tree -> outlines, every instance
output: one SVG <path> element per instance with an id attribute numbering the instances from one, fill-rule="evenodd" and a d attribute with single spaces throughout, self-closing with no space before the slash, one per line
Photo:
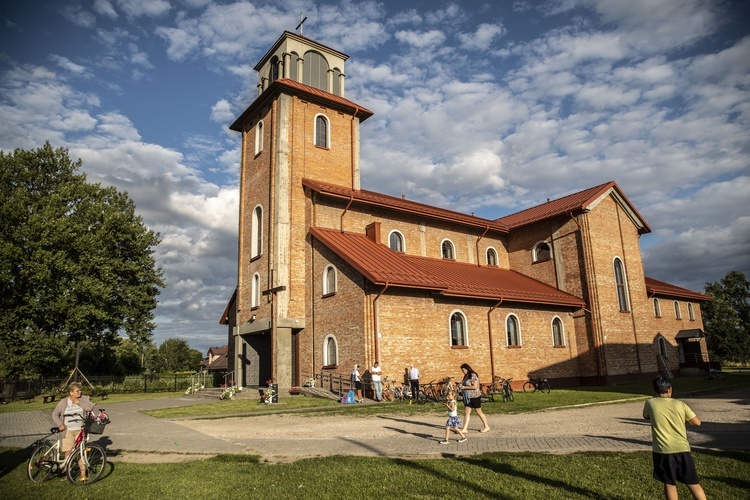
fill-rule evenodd
<path id="1" fill-rule="evenodd" d="M 10 155 L 0 151 L 0 344 L 4 350 L 0 370 L 9 375 L 27 373 L 58 374 L 59 367 L 47 363 L 53 355 L 47 352 L 51 345 L 53 352 L 66 342 L 87 340 L 114 346 L 119 335 L 123 334 L 141 344 L 150 341 L 153 329 L 153 312 L 160 287 L 164 286 L 161 269 L 156 268 L 152 250 L 159 242 L 159 235 L 146 227 L 127 194 L 112 188 L 86 182 L 86 175 L 78 172 L 82 161 L 72 162 L 66 149 L 54 149 L 48 143 L 34 152 L 17 149 Z M 45 359 L 38 358 L 39 344 L 44 344 Z"/>
<path id="2" fill-rule="evenodd" d="M 186 340 L 174 338 L 170 338 L 165 340 L 159 347 L 159 353 L 164 365 L 164 369 L 169 372 L 190 371 L 198 371 L 199 364 L 202 359 L 202 354 L 198 351 L 191 348 Z"/>
<path id="3" fill-rule="evenodd" d="M 742 272 L 732 271 L 718 282 L 705 284 L 705 293 L 714 299 L 702 306 L 702 311 L 707 343 L 712 358 L 717 357 L 722 360 L 746 363 L 750 357 L 750 283 Z"/>

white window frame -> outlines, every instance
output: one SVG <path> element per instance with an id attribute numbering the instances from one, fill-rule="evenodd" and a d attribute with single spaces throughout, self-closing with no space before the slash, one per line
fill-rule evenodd
<path id="1" fill-rule="evenodd" d="M 251 308 L 256 308 L 260 306 L 260 294 L 261 296 L 260 288 L 260 277 L 259 273 L 255 273 L 253 276 L 251 288 Z"/>
<path id="2" fill-rule="evenodd" d="M 692 303 L 688 303 L 687 308 L 688 306 L 688 310 L 689 320 L 691 321 L 695 321 L 695 315 L 693 305 Z"/>
<path id="3" fill-rule="evenodd" d="M 448 331 L 449 337 L 449 345 L 452 347 L 468 347 L 468 321 L 465 314 L 459 310 L 453 310 L 449 315 L 448 321 L 449 325 Z M 452 318 L 453 320 L 454 315 L 460 316 L 463 329 L 462 336 L 463 334 L 463 343 L 457 344 L 453 344 Z"/>
<path id="4" fill-rule="evenodd" d="M 402 253 L 406 253 L 406 241 L 404 235 L 400 231 L 396 230 L 393 230 L 389 233 L 388 238 L 388 245 L 391 250 L 398 251 Z M 394 250 L 391 244 L 391 239 L 394 234 L 398 236 L 400 238 L 401 246 L 401 250 Z"/>
<path id="5" fill-rule="evenodd" d="M 324 297 L 335 294 L 337 292 L 338 284 L 337 282 L 338 278 L 338 274 L 337 270 L 335 266 L 329 263 L 324 269 L 322 278 L 323 282 L 322 288 Z M 327 279 L 329 271 L 333 272 L 333 290 L 329 290 L 328 279 Z"/>
<path id="6" fill-rule="evenodd" d="M 509 313 L 505 319 L 505 333 L 506 345 L 509 347 L 521 347 L 522 345 L 521 324 L 520 320 L 517 315 L 513 313 Z M 517 344 L 512 344 L 509 342 L 508 321 L 510 318 L 514 318 L 517 330 Z"/>
<path id="7" fill-rule="evenodd" d="M 621 312 L 631 312 L 631 307 L 629 299 L 629 294 L 627 276 L 626 268 L 622 259 L 618 257 L 613 258 L 613 274 L 615 279 L 616 293 L 619 308 Z M 617 273 L 617 268 L 619 262 L 622 275 L 622 285 L 618 284 Z M 623 308 L 623 303 L 625 307 Z"/>
<path id="8" fill-rule="evenodd" d="M 322 348 L 323 356 L 323 366 L 338 366 L 339 353 L 338 342 L 334 334 L 329 334 L 324 337 L 323 343 L 323 350 Z M 335 356 L 336 358 L 332 364 L 330 358 L 329 360 L 328 347 L 329 341 L 332 341 L 335 347 Z"/>
<path id="9" fill-rule="evenodd" d="M 679 302 L 675 300 L 674 303 L 674 305 L 675 319 L 679 320 L 683 319 L 682 318 L 681 310 Z"/>
<path id="10" fill-rule="evenodd" d="M 655 318 L 661 318 L 661 309 L 660 302 L 658 298 L 653 298 L 653 303 Z"/>
<path id="11" fill-rule="evenodd" d="M 552 342 L 553 346 L 557 347 L 559 346 L 564 347 L 566 344 L 564 324 L 562 320 L 559 316 L 554 316 L 551 322 L 551 326 Z M 554 327 L 556 319 L 559 323 L 560 327 L 560 337 L 561 343 L 556 343 L 555 338 L 555 334 Z"/>
<path id="12" fill-rule="evenodd" d="M 263 151 L 263 143 L 264 123 L 261 119 L 256 125 L 255 132 L 255 146 L 254 144 L 255 151 L 254 155 L 257 155 Z"/>
<path id="13" fill-rule="evenodd" d="M 545 262 L 552 259 L 552 247 L 550 243 L 546 241 L 538 241 L 534 246 L 532 252 L 532 262 L 536 263 L 537 262 Z M 549 257 L 545 259 L 540 259 L 538 255 L 538 250 L 541 245 L 546 245 L 549 253 Z"/>
<path id="14" fill-rule="evenodd" d="M 491 247 L 487 247 L 485 254 L 486 260 L 487 265 L 496 267 L 499 266 L 499 255 L 496 249 L 495 248 L 490 246 Z M 494 254 L 495 263 L 493 264 L 490 263 L 490 254 Z"/>
<path id="15" fill-rule="evenodd" d="M 263 207 L 260 205 L 256 205 L 253 209 L 251 219 L 250 251 L 250 258 L 252 259 L 262 254 L 262 241 L 263 233 L 262 235 L 263 217 Z"/>
<path id="16" fill-rule="evenodd" d="M 663 336 L 659 335 L 657 339 L 658 347 L 660 355 L 661 355 L 666 359 L 668 358 L 668 354 L 667 343 L 666 339 Z"/>
<path id="17" fill-rule="evenodd" d="M 313 140 L 315 147 L 323 147 L 329 149 L 331 148 L 331 124 L 330 120 L 324 113 L 319 113 L 314 116 L 314 127 Z M 326 124 L 326 128 L 325 145 L 323 146 L 318 144 L 318 118 L 322 118 Z"/>
<path id="18" fill-rule="evenodd" d="M 451 260 L 456 260 L 456 253 L 455 246 L 450 239 L 446 238 L 441 241 L 440 248 L 440 254 L 442 259 Z M 448 244 L 450 248 L 451 256 L 446 258 L 443 246 Z"/>

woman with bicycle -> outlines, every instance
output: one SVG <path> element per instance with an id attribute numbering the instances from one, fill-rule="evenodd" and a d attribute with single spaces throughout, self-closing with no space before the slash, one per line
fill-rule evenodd
<path id="1" fill-rule="evenodd" d="M 479 376 L 468 364 L 464 363 L 460 368 L 464 375 L 462 382 L 463 397 L 465 408 L 465 415 L 464 424 L 462 429 L 462 433 L 466 433 L 468 428 L 472 408 L 476 410 L 476 413 L 482 421 L 484 427 L 479 431 L 483 433 L 490 430 L 486 417 L 481 408 L 481 398 L 482 394 L 479 381 Z"/>
<path id="2" fill-rule="evenodd" d="M 62 433 L 61 451 L 65 453 L 66 457 L 70 454 L 77 438 L 84 424 L 83 415 L 93 410 L 94 406 L 88 396 L 82 395 L 82 387 L 80 383 L 76 382 L 71 382 L 68 386 L 68 390 L 69 394 L 68 398 L 64 398 L 58 403 L 53 412 L 52 419 L 54 423 Z"/>

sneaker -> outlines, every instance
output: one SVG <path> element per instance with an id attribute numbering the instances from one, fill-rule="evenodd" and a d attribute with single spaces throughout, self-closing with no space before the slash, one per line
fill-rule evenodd
<path id="1" fill-rule="evenodd" d="M 465 437 L 462 438 L 457 441 L 460 443 L 466 442 L 467 440 L 467 438 Z"/>
<path id="2" fill-rule="evenodd" d="M 443 440 L 445 441 L 440 441 L 439 445 L 440 444 L 442 445 L 446 445 L 450 444 L 450 441 L 447 441 Z"/>

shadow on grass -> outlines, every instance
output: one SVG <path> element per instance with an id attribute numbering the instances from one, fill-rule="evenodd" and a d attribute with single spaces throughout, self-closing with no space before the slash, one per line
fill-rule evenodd
<path id="1" fill-rule="evenodd" d="M 0 477 L 3 477 L 16 469 L 22 464 L 28 461 L 32 453 L 34 447 L 30 446 L 22 449 L 5 449 L 0 452 Z"/>

